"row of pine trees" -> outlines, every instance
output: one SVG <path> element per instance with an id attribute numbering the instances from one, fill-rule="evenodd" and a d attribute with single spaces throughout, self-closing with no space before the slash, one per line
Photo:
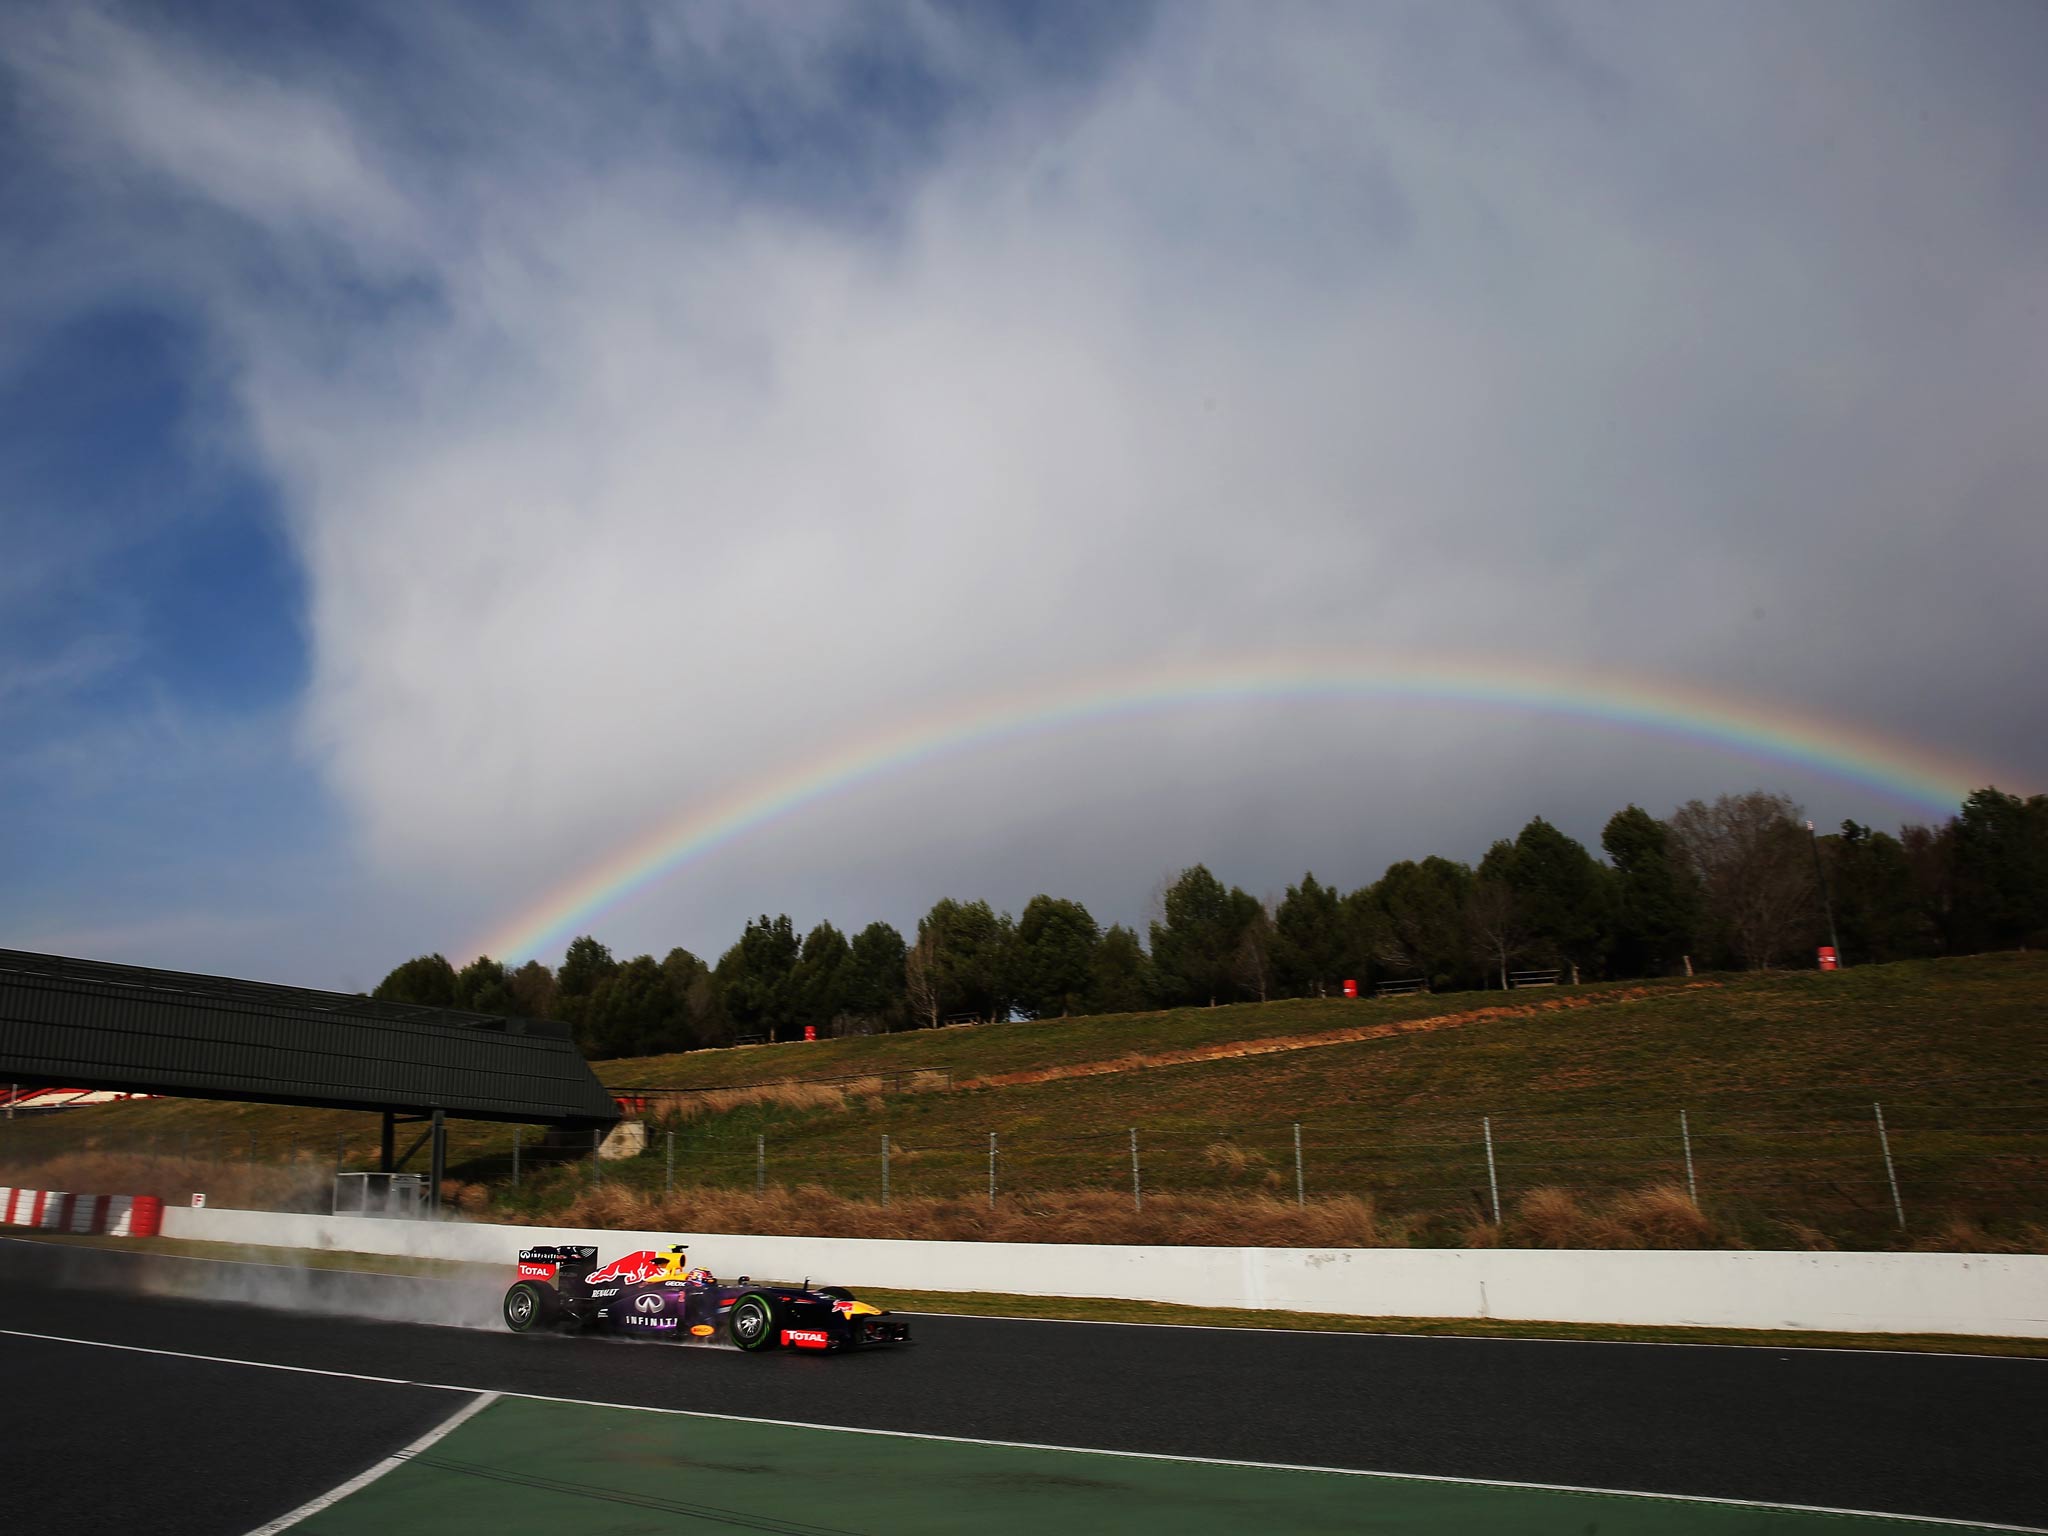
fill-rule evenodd
<path id="1" fill-rule="evenodd" d="M 1540 817 L 1490 848 L 1476 867 L 1438 856 L 1392 864 L 1377 881 L 1346 893 L 1307 874 L 1278 897 L 1257 898 L 1196 864 L 1162 887 L 1145 935 L 1118 923 L 1104 928 L 1080 901 L 1038 894 L 1014 918 L 982 901 L 939 900 L 909 938 L 880 920 L 850 936 L 825 921 L 801 935 L 788 915 L 758 917 L 713 965 L 682 948 L 620 961 L 592 936 L 573 940 L 559 968 L 479 959 L 459 971 L 437 954 L 400 964 L 372 994 L 381 999 L 567 1021 L 589 1057 L 644 1055 L 757 1040 L 889 1031 L 962 1021 L 1104 1013 L 1340 992 L 1343 981 L 1419 980 L 1435 991 L 1505 985 L 1517 969 L 1551 968 L 1586 979 L 1670 974 L 1682 968 L 1752 968 L 1813 963 L 1817 945 L 1836 939 L 1849 965 L 2048 942 L 2048 796 L 2021 798 L 1985 788 L 1940 827 L 1908 826 L 1897 837 L 1849 822 L 1816 838 L 1788 798 L 1760 791 L 1685 804 L 1661 820 L 1632 805 L 1607 821 L 1599 857 Z"/>

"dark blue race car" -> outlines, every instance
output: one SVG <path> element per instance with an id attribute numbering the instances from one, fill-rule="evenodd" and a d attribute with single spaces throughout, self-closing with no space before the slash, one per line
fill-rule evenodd
<path id="1" fill-rule="evenodd" d="M 831 1350 L 909 1342 L 908 1324 L 838 1288 L 753 1281 L 745 1277 L 723 1283 L 705 1269 L 688 1267 L 682 1244 L 661 1251 L 640 1251 L 599 1267 L 596 1246 L 535 1247 L 519 1250 L 519 1277 L 504 1295 L 503 1316 L 512 1332 L 595 1329 L 659 1339 L 724 1339 L 748 1352 L 784 1348 Z"/>

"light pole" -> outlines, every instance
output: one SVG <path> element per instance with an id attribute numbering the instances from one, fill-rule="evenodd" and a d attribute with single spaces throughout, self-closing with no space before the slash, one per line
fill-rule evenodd
<path id="1" fill-rule="evenodd" d="M 1828 926 L 1829 942 L 1834 951 L 1837 968 L 1844 966 L 1846 962 L 1841 948 L 1836 928 L 1829 888 L 1818 847 L 1817 833 L 1814 822 L 1809 819 L 1806 823 L 1809 835 L 1817 879 L 1822 897 Z"/>

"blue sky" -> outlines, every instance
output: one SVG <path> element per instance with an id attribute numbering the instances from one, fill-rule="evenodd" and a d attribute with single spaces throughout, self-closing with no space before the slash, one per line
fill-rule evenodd
<path id="1" fill-rule="evenodd" d="M 1510 650 L 1564 665 L 1622 664 L 1932 742 L 2040 789 L 2048 337 L 2048 178 L 2038 154 L 2048 30 L 2036 6 L 958 6 L 876 2 L 857 6 L 14 6 L 0 25 L 0 942 L 329 985 L 368 985 L 406 954 L 461 945 L 670 814 L 884 724 L 1098 668 L 1299 647 L 1364 651 Z M 1349 885 L 1427 850 L 1470 856 L 1538 812 L 1590 839 L 1612 809 L 1770 783 L 1829 819 L 1898 822 L 1904 809 L 1840 787 L 1529 718 L 1428 712 L 1401 721 L 1227 709 L 1075 737 L 885 786 L 750 841 L 601 921 L 617 949 L 720 948 L 753 911 L 906 923 L 940 894 L 1079 894 L 1105 918 L 1138 919 L 1161 876 L 1199 857 L 1254 890 L 1315 870 Z"/>
<path id="2" fill-rule="evenodd" d="M 233 891 L 238 852 L 260 843 L 266 868 L 295 849 L 315 849 L 332 831 L 316 774 L 289 749 L 289 721 L 308 676 L 303 574 L 281 526 L 276 498 L 251 468 L 218 444 L 194 338 L 165 314 L 107 308 L 69 318 L 20 359 L 0 390 L 0 418 L 9 424 L 0 466 L 9 542 L 27 557 L 8 584 L 0 631 L 0 711 L 10 744 L 0 775 L 10 812 L 5 821 L 8 917 L 34 927 L 52 906 L 88 937 L 161 926 L 202 890 Z"/>

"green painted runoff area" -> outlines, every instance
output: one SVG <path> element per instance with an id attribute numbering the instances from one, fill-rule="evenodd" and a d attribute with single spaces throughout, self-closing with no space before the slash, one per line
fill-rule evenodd
<path id="1" fill-rule="evenodd" d="M 797 1533 L 801 1536 L 888 1536 L 973 1530 L 980 1536 L 1128 1531 L 1518 1533 L 1522 1536 L 1733 1536 L 1789 1536 L 1845 1528 L 1925 1532 L 1914 1523 L 1599 1494 L 1555 1492 L 954 1442 L 505 1398 L 376 1482 L 295 1527 L 308 1536 L 388 1536 L 399 1531 L 476 1532 L 499 1536 L 603 1536 L 699 1530 Z"/>

